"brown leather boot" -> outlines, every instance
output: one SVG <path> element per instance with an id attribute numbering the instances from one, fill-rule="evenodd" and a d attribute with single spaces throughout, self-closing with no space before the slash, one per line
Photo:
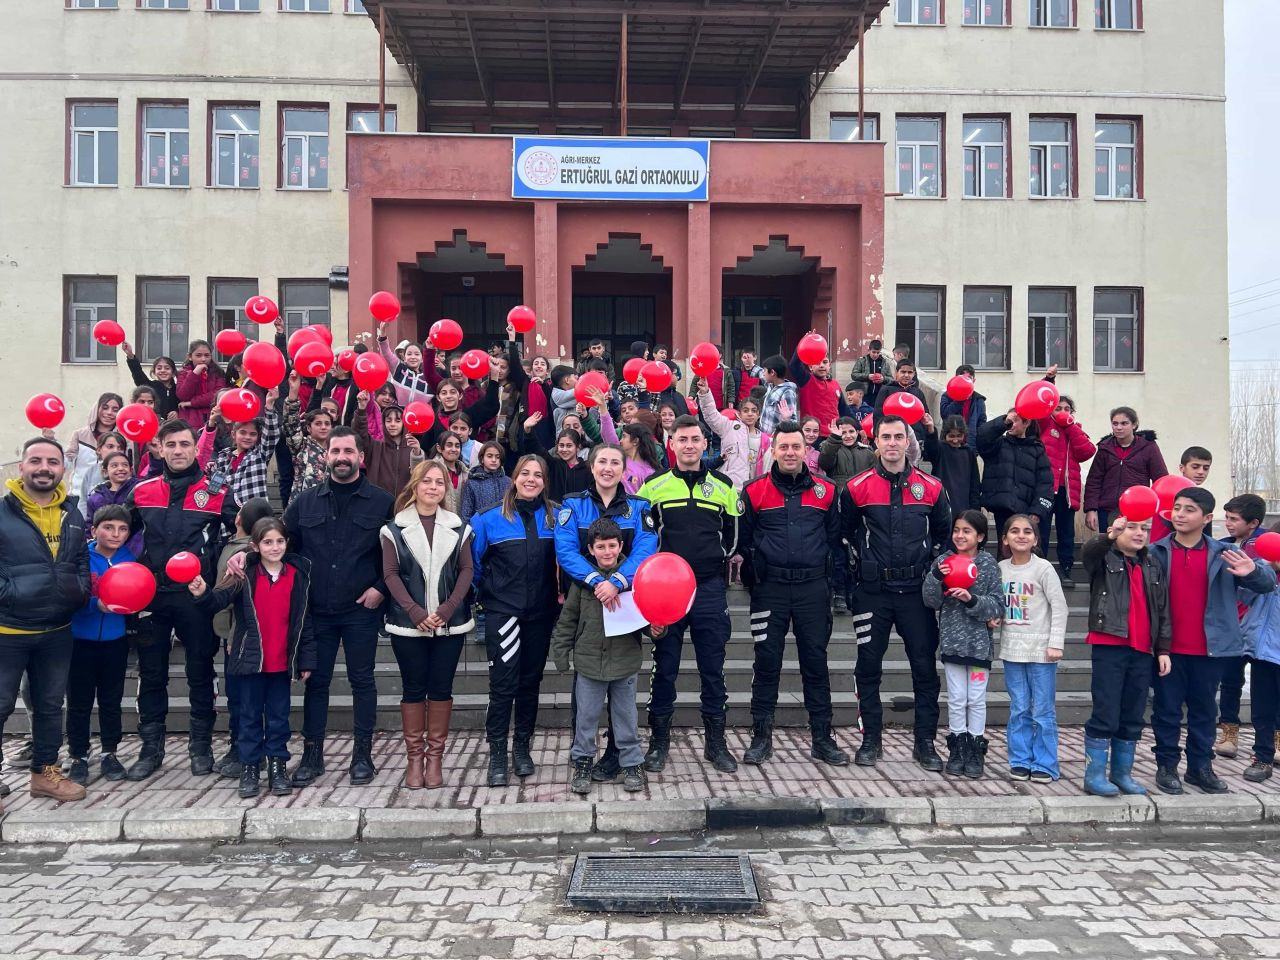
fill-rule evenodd
<path id="1" fill-rule="evenodd" d="M 83 800 L 87 793 L 84 787 L 65 778 L 57 766 L 49 765 L 38 772 L 32 772 L 30 784 L 30 795 L 34 797 L 46 797 L 61 802 Z"/>
<path id="2" fill-rule="evenodd" d="M 405 787 L 413 790 L 420 789 L 424 786 L 423 773 L 424 741 L 426 717 L 426 704 L 421 702 L 400 705 L 407 760 L 407 767 L 405 777 Z"/>
<path id="3" fill-rule="evenodd" d="M 426 751 L 424 771 L 425 786 L 429 788 L 443 787 L 442 760 L 448 736 L 453 700 L 446 701 L 428 701 L 426 705 Z"/>

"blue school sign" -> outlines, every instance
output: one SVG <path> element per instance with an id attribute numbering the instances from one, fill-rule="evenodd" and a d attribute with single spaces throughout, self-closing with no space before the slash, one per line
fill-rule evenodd
<path id="1" fill-rule="evenodd" d="M 709 140 L 668 139 L 515 137 L 513 147 L 513 198 L 675 201 L 707 201 Z"/>

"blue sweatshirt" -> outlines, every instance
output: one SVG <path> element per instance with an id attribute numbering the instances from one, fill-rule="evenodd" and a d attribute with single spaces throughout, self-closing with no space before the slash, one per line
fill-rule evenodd
<path id="1" fill-rule="evenodd" d="M 99 553 L 95 541 L 90 541 L 88 547 L 91 587 L 88 604 L 72 616 L 71 631 L 74 638 L 83 640 L 102 641 L 117 640 L 125 635 L 126 615 L 102 612 L 98 606 L 98 580 L 113 566 L 127 562 L 134 562 L 138 560 L 126 545 L 119 548 L 110 559 Z"/>

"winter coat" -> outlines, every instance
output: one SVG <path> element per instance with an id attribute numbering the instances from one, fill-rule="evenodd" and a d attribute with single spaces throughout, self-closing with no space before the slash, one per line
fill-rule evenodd
<path id="1" fill-rule="evenodd" d="M 86 536 L 92 536 L 92 523 L 94 515 L 99 508 L 109 505 L 126 505 L 130 494 L 141 478 L 131 476 L 118 490 L 112 491 L 109 482 L 105 481 L 94 487 L 87 499 L 87 509 Z M 135 531 L 125 545 L 135 559 L 140 556 L 143 544 L 142 531 Z"/>
<path id="2" fill-rule="evenodd" d="M 1153 431 L 1141 431 L 1133 440 L 1124 459 L 1119 457 L 1120 447 L 1113 435 L 1104 438 L 1096 445 L 1096 453 L 1085 484 L 1082 507 L 1087 511 L 1105 510 L 1111 512 L 1117 509 L 1119 496 L 1128 487 L 1136 485 L 1150 485 L 1154 480 L 1169 474 Z"/>
<path id="3" fill-rule="evenodd" d="M 233 578 L 226 584 L 207 591 L 196 601 L 206 613 L 214 613 L 230 606 L 234 608 L 234 623 L 228 651 L 226 671 L 229 676 L 250 676 L 263 672 L 264 654 L 254 595 L 259 579 L 260 555 L 253 551 L 247 553 L 243 578 Z M 311 613 L 309 607 L 310 563 L 306 558 L 290 553 L 284 557 L 284 563 L 293 568 L 293 581 L 291 589 L 286 658 L 289 675 L 299 679 L 302 672 L 317 669 L 318 660 Z"/>
<path id="4" fill-rule="evenodd" d="M 299 403 L 295 400 L 287 400 L 285 408 L 285 439 L 293 453 L 294 477 L 291 499 L 304 491 L 317 486 L 328 477 L 326 450 L 322 445 L 308 436 L 299 415 Z"/>
<path id="5" fill-rule="evenodd" d="M 469 521 L 472 529 L 473 583 L 488 614 L 532 618 L 553 615 L 557 608 L 557 573 L 554 544 L 554 511 L 548 521 L 548 509 L 541 500 L 531 501 L 517 499 L 512 517 L 505 516 L 500 503 L 477 512 Z"/>
<path id="6" fill-rule="evenodd" d="M 620 680 L 638 674 L 643 660 L 643 631 L 614 636 L 605 635 L 603 604 L 595 597 L 593 589 L 574 581 L 569 588 L 564 606 L 551 637 L 550 657 L 563 673 L 571 668 L 587 679 L 602 681 Z M 606 568 L 598 571 L 598 575 L 609 577 L 617 568 Z"/>
<path id="7" fill-rule="evenodd" d="M 739 491 L 748 481 L 765 473 L 765 459 L 770 447 L 770 437 L 757 429 L 753 434 L 741 421 L 723 416 L 716 408 L 713 398 L 709 392 L 697 396 L 700 411 L 706 424 L 720 439 L 720 451 L 723 462 L 721 469 Z"/>
<path id="8" fill-rule="evenodd" d="M 922 596 L 926 606 L 939 611 L 939 652 L 941 661 L 978 665 L 989 667 L 994 657 L 993 632 L 987 623 L 1004 615 L 1003 584 L 997 562 L 988 551 L 980 549 L 974 558 L 978 571 L 978 580 L 969 590 L 972 598 L 966 604 L 946 595 L 939 566 L 957 555 L 952 550 L 944 554 L 927 570 L 922 583 Z"/>
<path id="9" fill-rule="evenodd" d="M 210 412 L 219 391 L 227 387 L 227 382 L 224 376 L 211 367 L 203 373 L 198 375 L 194 373 L 194 365 L 188 361 L 178 372 L 176 394 L 179 401 L 191 404 L 179 410 L 179 418 L 183 420 L 197 432 L 204 428 Z"/>
<path id="10" fill-rule="evenodd" d="M 966 421 L 966 445 L 972 449 L 977 450 L 977 431 L 987 420 L 985 396 L 975 391 L 967 401 L 954 401 L 944 391 L 940 397 L 939 406 L 940 417 L 959 416 Z M 966 405 L 968 406 L 968 415 L 964 414 Z"/>
<path id="11" fill-rule="evenodd" d="M 1006 433 L 1008 423 L 1001 417 L 987 422 L 978 431 L 978 451 L 984 461 L 981 502 L 983 507 L 994 512 L 1027 513 L 1044 516 L 1052 510 L 1052 469 L 1043 445 L 1038 438 L 1012 436 Z"/>
<path id="12" fill-rule="evenodd" d="M 177 474 L 166 469 L 157 477 L 139 482 L 129 496 L 132 529 L 143 529 L 143 551 L 139 558 L 156 577 L 159 592 L 186 594 L 187 585 L 170 580 L 165 571 L 167 561 L 176 553 L 187 550 L 202 559 L 201 573 L 206 581 L 213 582 L 214 565 L 223 537 L 223 529 L 234 530 L 238 507 L 229 486 L 217 492 L 210 490 L 210 483 L 194 464 Z"/>
<path id="13" fill-rule="evenodd" d="M 940 480 L 946 490 L 953 513 L 957 514 L 966 509 L 978 509 L 981 505 L 982 488 L 975 449 L 966 445 L 956 448 L 944 442 L 938 443 L 936 432 L 928 435 L 925 451 L 932 468 L 931 473 Z"/>
<path id="14" fill-rule="evenodd" d="M 156 414 L 162 423 L 170 413 L 179 413 L 176 380 L 167 385 L 156 379 L 147 377 L 140 360 L 136 357 L 127 358 L 127 365 L 136 386 L 149 386 L 156 395 Z"/>
<path id="15" fill-rule="evenodd" d="M 398 513 L 380 532 L 381 540 L 394 546 L 399 568 L 399 576 L 414 604 L 428 614 L 434 613 L 459 585 L 459 576 L 471 577 L 471 563 L 461 572 L 459 561 L 463 553 L 470 560 L 472 531 L 458 516 L 442 509 L 436 511 L 433 537 L 429 543 L 415 505 L 411 504 Z M 399 636 L 430 638 L 434 634 L 419 630 L 410 612 L 393 600 L 389 607 L 386 625 L 387 632 Z M 471 604 L 465 600 L 456 607 L 439 635 L 466 635 L 474 626 Z"/>
<path id="16" fill-rule="evenodd" d="M 1080 560 L 1090 579 L 1090 598 L 1088 630 L 1128 639 L 1130 584 L 1125 555 L 1113 547 L 1114 543 L 1105 533 L 1095 535 L 1083 545 Z M 1150 548 L 1143 548 L 1135 557 L 1142 566 L 1148 612 L 1150 644 L 1153 655 L 1168 654 L 1171 647 L 1172 625 L 1169 603 L 1167 570 L 1152 554 Z"/>
<path id="17" fill-rule="evenodd" d="M 23 631 L 45 631 L 67 626 L 75 612 L 84 605 L 90 594 L 90 569 L 83 519 L 75 499 L 67 497 L 63 488 L 59 487 L 52 501 L 46 506 L 37 505 L 26 492 L 19 480 L 9 479 L 6 483 L 9 493 L 0 500 L 0 627 Z"/>
<path id="18" fill-rule="evenodd" d="M 1039 421 L 1040 436 L 1051 464 L 1053 479 L 1053 496 L 1066 483 L 1069 502 L 1072 510 L 1079 510 L 1082 498 L 1082 475 L 1081 464 L 1092 458 L 1097 450 L 1079 423 L 1073 422 L 1064 427 L 1050 417 Z"/>
<path id="19" fill-rule="evenodd" d="M 421 446 L 415 449 L 407 444 L 408 432 L 403 433 L 398 439 L 385 438 L 377 441 L 371 438 L 365 421 L 358 411 L 354 429 L 364 456 L 366 474 L 370 482 L 395 496 L 407 485 L 413 468 L 424 456 Z"/>
<path id="20" fill-rule="evenodd" d="M 93 641 L 106 641 L 119 639 L 126 634 L 126 615 L 108 612 L 100 610 L 97 589 L 98 581 L 111 568 L 119 564 L 136 561 L 136 557 L 126 546 L 122 546 L 109 558 L 99 554 L 95 540 L 88 543 L 88 553 L 90 568 L 90 594 L 84 607 L 73 615 L 71 621 L 72 636 L 77 639 Z"/>
<path id="21" fill-rule="evenodd" d="M 889 355 L 882 353 L 878 360 L 873 360 L 869 354 L 858 358 L 854 364 L 850 378 L 852 382 L 858 383 L 864 387 L 864 401 L 875 407 L 881 390 L 893 382 L 895 373 L 895 364 Z M 879 384 L 872 382 L 871 375 L 878 372 L 883 378 Z"/>
<path id="22" fill-rule="evenodd" d="M 837 487 L 841 489 L 855 476 L 874 466 L 876 458 L 871 448 L 860 443 L 850 446 L 844 446 L 838 434 L 831 434 L 820 446 L 817 461 L 818 468 L 834 481 Z"/>
<path id="23" fill-rule="evenodd" d="M 513 481 L 500 469 L 491 471 L 481 466 L 475 466 L 469 472 L 467 481 L 462 490 L 458 514 L 464 523 L 469 522 L 473 515 L 500 502 Z"/>

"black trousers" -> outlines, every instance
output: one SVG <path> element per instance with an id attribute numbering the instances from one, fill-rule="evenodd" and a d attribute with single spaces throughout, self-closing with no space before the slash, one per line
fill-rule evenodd
<path id="1" fill-rule="evenodd" d="M 1141 736 L 1148 693 L 1152 681 L 1153 656 L 1126 646 L 1093 644 L 1091 648 L 1092 673 L 1091 678 L 1092 713 L 1085 726 L 1085 737 L 1108 740 L 1137 741 Z"/>
<path id="2" fill-rule="evenodd" d="M 411 704 L 427 701 L 449 701 L 452 697 L 452 687 L 465 638 L 462 634 L 451 636 L 402 636 L 391 634 L 392 645 L 402 676 L 402 703 Z"/>
<path id="3" fill-rule="evenodd" d="M 1267 763 L 1273 762 L 1275 755 L 1274 737 L 1280 718 L 1280 665 L 1260 660 L 1253 660 L 1251 664 L 1251 711 L 1254 728 L 1254 746 L 1253 753 L 1255 760 Z"/>
<path id="4" fill-rule="evenodd" d="M 1221 673 L 1219 691 L 1219 723 L 1240 723 L 1240 707 L 1245 678 L 1245 667 L 1248 657 L 1218 657 Z"/>
<path id="5" fill-rule="evenodd" d="M 1155 740 L 1155 751 L 1158 765 L 1177 766 L 1181 755 L 1180 743 L 1184 706 L 1186 714 L 1186 754 L 1188 770 L 1200 770 L 1210 765 L 1213 757 L 1212 747 L 1216 730 L 1216 693 L 1221 670 L 1221 660 L 1207 656 L 1172 654 L 1170 674 L 1163 677 L 1156 676 L 1154 669 L 1149 666 L 1154 690 L 1151 724 Z"/>
<path id="6" fill-rule="evenodd" d="M 673 716 L 676 699 L 676 681 L 678 676 L 685 630 L 690 631 L 701 684 L 701 712 L 704 717 L 720 717 L 724 715 L 727 702 L 724 668 L 725 655 L 731 632 L 731 623 L 727 605 L 726 584 L 723 576 L 699 580 L 692 607 L 687 615 L 669 628 L 663 636 L 654 641 L 654 652 L 649 709 L 649 718 Z"/>
<path id="7" fill-rule="evenodd" d="M 539 693 L 548 654 L 550 637 L 555 621 L 555 611 L 537 617 L 525 618 L 490 611 L 485 622 L 485 635 L 489 672 L 490 698 L 486 719 L 486 737 L 491 741 L 506 741 L 514 709 L 516 736 L 531 736 L 536 726 Z"/>
<path id="8" fill-rule="evenodd" d="M 803 686 L 804 703 L 811 723 L 831 723 L 832 711 L 827 652 L 832 626 L 832 616 L 829 584 L 826 577 L 799 583 L 769 580 L 756 584 L 751 593 L 750 619 L 754 645 L 754 664 L 751 705 L 752 720 L 771 720 L 776 707 L 786 634 L 790 628 L 794 634 Z M 825 547 L 819 545 L 814 548 L 825 554 Z"/>
<path id="9" fill-rule="evenodd" d="M 69 753 L 72 758 L 83 758 L 89 756 L 92 712 L 96 698 L 102 753 L 115 753 L 122 738 L 122 703 L 129 648 L 128 638 L 123 636 L 117 639 L 104 641 L 79 639 L 73 641 L 66 696 L 66 722 Z"/>
<path id="10" fill-rule="evenodd" d="M 339 614 L 314 614 L 313 624 L 317 655 L 317 664 L 305 686 L 303 731 L 305 739 L 322 739 L 326 733 L 330 688 L 339 648 L 343 647 L 353 702 L 353 732 L 356 737 L 372 737 L 376 720 L 377 694 L 374 670 L 378 641 L 378 633 L 383 621 L 380 611 L 367 609 L 354 603 L 351 609 Z"/>
<path id="11" fill-rule="evenodd" d="M 139 638 L 138 653 L 139 682 L 137 699 L 140 724 L 164 724 L 167 718 L 169 666 L 174 632 L 184 648 L 185 672 L 189 690 L 191 739 L 195 742 L 206 741 L 211 737 L 214 720 L 214 662 L 217 646 L 210 619 L 185 589 L 181 592 L 160 592 L 138 621 Z"/>
<path id="12" fill-rule="evenodd" d="M 917 739 L 934 739 L 938 728 L 940 685 L 936 656 L 938 637 L 936 614 L 924 605 L 920 592 L 868 591 L 864 589 L 854 592 L 854 630 L 858 648 L 855 676 L 864 735 L 879 736 L 883 728 L 883 712 L 880 695 L 883 660 L 888 648 L 891 628 L 896 627 L 903 640 L 911 671 L 914 700 L 914 734 Z"/>
<path id="13" fill-rule="evenodd" d="M 25 673 L 29 681 L 29 697 L 27 701 L 31 711 L 32 749 L 30 768 L 34 773 L 56 763 L 62 742 L 63 724 L 63 708 L 73 644 L 69 628 L 63 628 L 35 634 L 0 634 L 0 731 L 13 712 Z"/>

